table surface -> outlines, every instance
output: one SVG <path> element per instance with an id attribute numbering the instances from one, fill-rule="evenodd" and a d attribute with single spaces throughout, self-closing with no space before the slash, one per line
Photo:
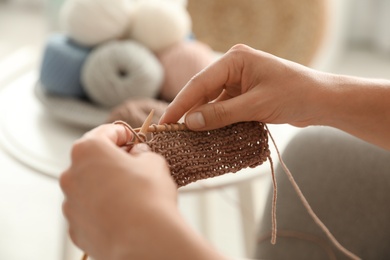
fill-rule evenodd
<path id="1" fill-rule="evenodd" d="M 0 145 L 12 156 L 18 161 L 39 173 L 44 174 L 52 178 L 58 178 L 61 173 L 70 164 L 70 152 L 73 142 L 83 134 L 86 130 L 58 121 L 47 113 L 46 109 L 34 95 L 34 87 L 37 80 L 37 75 L 34 71 L 27 74 L 0 90 Z M 227 174 L 218 177 L 196 182 L 180 189 L 184 192 L 226 186 L 236 183 L 250 180 L 260 177 L 270 170 L 268 162 L 258 167 L 244 169 L 235 174 Z M 277 142 L 278 148 L 282 151 L 291 138 L 299 129 L 286 125 L 269 125 L 270 130 Z M 274 158 L 275 163 L 277 160 L 275 150 L 273 145 L 269 145 Z"/>

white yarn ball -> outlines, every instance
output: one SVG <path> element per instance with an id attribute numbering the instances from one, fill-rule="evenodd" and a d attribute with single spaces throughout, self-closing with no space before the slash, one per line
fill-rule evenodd
<path id="1" fill-rule="evenodd" d="M 191 32 L 191 18 L 185 7 L 178 4 L 173 1 L 149 0 L 144 0 L 138 2 L 135 8 L 132 21 L 129 27 L 129 37 L 141 43 L 154 52 L 158 52 L 179 42 L 186 38 Z"/>
<path id="2" fill-rule="evenodd" d="M 124 35 L 127 29 L 131 15 L 131 7 L 135 4 L 125 0 L 66 0 L 60 10 L 60 21 L 65 31 L 72 39 L 81 44 L 88 46 L 93 46 L 112 39 L 116 39 Z"/>
<path id="3" fill-rule="evenodd" d="M 188 2 L 187 0 L 159 0 L 162 1 L 170 1 L 177 4 L 181 5 L 185 7 L 187 6 Z M 134 2 L 141 1 L 145 1 L 143 0 L 128 0 Z"/>
<path id="4" fill-rule="evenodd" d="M 92 51 L 85 62 L 81 74 L 81 79 L 86 92 L 89 98 L 98 104 L 108 107 L 112 107 L 120 104 L 124 101 L 130 98 L 148 97 L 153 98 L 157 97 L 164 78 L 163 68 L 155 55 L 149 50 L 140 44 L 134 41 L 127 40 L 125 41 L 114 41 L 101 45 Z"/>
<path id="5" fill-rule="evenodd" d="M 169 1 L 173 2 L 177 4 L 181 4 L 179 5 L 186 7 L 188 2 L 187 0 L 166 0 L 164 1 Z"/>

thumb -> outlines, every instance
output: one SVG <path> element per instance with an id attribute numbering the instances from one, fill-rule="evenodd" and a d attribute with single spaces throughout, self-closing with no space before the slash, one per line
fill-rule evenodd
<path id="1" fill-rule="evenodd" d="M 219 128 L 238 122 L 242 121 L 246 121 L 249 117 L 248 105 L 241 105 L 242 98 L 238 97 L 226 100 L 202 105 L 189 112 L 188 113 L 185 118 L 185 122 L 187 127 L 193 130 L 210 130 Z"/>

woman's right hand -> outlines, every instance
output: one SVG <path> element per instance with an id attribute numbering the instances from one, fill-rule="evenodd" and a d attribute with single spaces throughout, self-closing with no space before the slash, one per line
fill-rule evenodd
<path id="1" fill-rule="evenodd" d="M 169 106 L 159 123 L 168 123 L 177 122 L 186 112 L 185 123 L 192 130 L 206 130 L 218 128 L 240 121 L 259 121 L 267 123 L 287 123 L 297 126 L 308 126 L 319 116 L 318 103 L 321 93 L 321 88 L 316 87 L 321 81 L 326 82 L 327 75 L 290 61 L 285 60 L 264 52 L 256 50 L 244 45 L 236 45 L 217 61 L 192 78 Z"/>
<path id="2" fill-rule="evenodd" d="M 314 70 L 296 63 L 288 61 L 244 45 L 236 45 L 218 60 L 192 78 L 168 107 L 159 123 L 175 123 L 185 114 L 185 124 L 192 130 L 207 130 L 219 128 L 240 121 L 257 121 L 276 124 L 285 123 L 300 127 L 312 125 L 325 125 L 335 127 L 386 149 L 390 149 L 390 80 L 369 79 L 326 73 Z"/>

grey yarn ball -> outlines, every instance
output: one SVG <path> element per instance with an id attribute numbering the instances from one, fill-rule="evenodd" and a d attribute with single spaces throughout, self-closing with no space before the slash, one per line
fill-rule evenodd
<path id="1" fill-rule="evenodd" d="M 142 45 L 134 41 L 128 40 L 123 41 L 114 41 L 101 45 L 92 51 L 85 62 L 81 72 L 82 82 L 88 97 L 93 101 L 100 105 L 107 107 L 113 107 L 120 104 L 130 98 L 135 98 L 144 97 L 153 98 L 157 97 L 163 81 L 164 75 L 163 68 L 159 61 L 152 52 Z"/>

